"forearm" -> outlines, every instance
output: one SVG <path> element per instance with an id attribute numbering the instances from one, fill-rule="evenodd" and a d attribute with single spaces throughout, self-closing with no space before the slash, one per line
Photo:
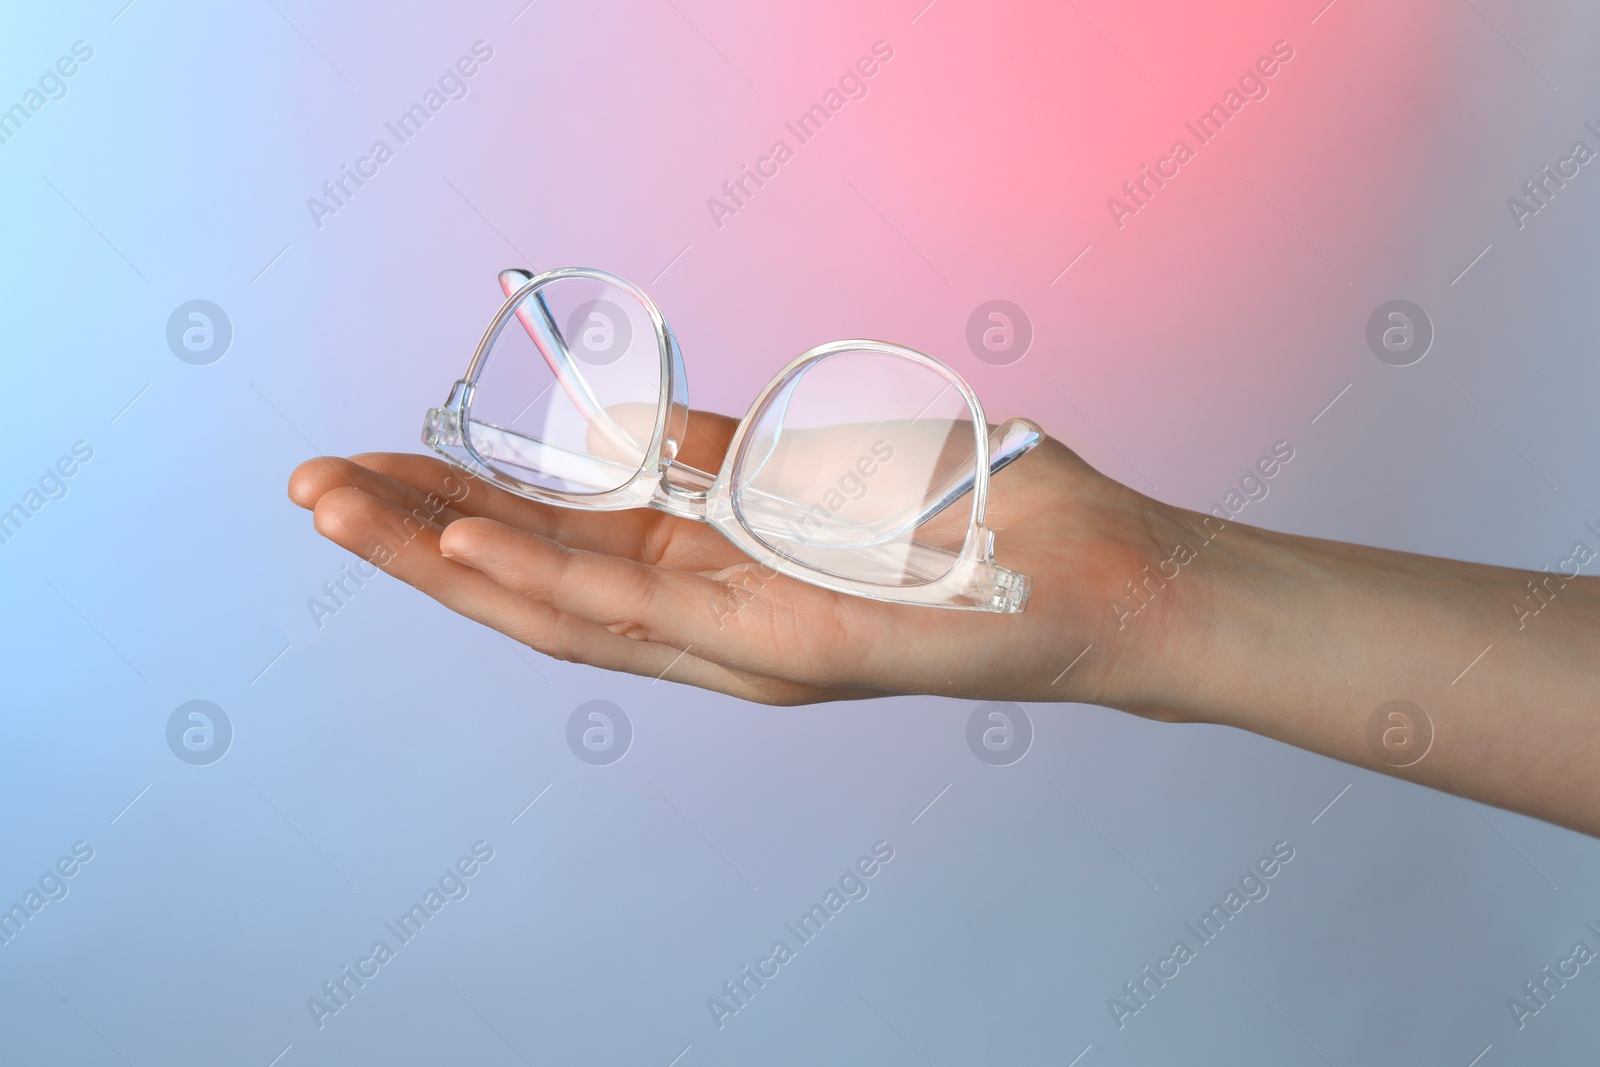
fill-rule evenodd
<path id="1" fill-rule="evenodd" d="M 1172 651 L 1131 704 L 1162 705 L 1170 717 L 1237 726 L 1307 749 L 1600 836 L 1600 581 L 1457 562 L 1281 534 L 1230 523 L 1210 540 L 1191 566 L 1174 581 Z M 1427 723 L 1402 705 L 1378 712 L 1393 700 L 1410 701 L 1432 722 L 1432 745 L 1422 746 Z M 1173 520 L 1198 529 L 1201 516 L 1177 512 Z"/>

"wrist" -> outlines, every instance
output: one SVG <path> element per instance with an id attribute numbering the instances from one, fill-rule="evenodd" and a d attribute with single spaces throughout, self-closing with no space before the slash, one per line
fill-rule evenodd
<path id="1" fill-rule="evenodd" d="M 1333 607 L 1324 601 L 1339 589 L 1338 561 L 1304 553 L 1301 539 L 1155 502 L 1143 518 L 1153 551 L 1110 591 L 1108 645 L 1114 661 L 1108 703 L 1125 711 L 1166 721 L 1222 723 L 1268 733 L 1271 698 L 1263 701 L 1262 689 L 1292 692 L 1303 686 L 1344 685 L 1344 680 L 1292 616 L 1302 611 L 1324 617 Z M 1308 590 L 1320 590 L 1320 603 L 1304 603 Z"/>
<path id="2" fill-rule="evenodd" d="M 1487 566 L 1276 533 L 1166 507 L 1150 509 L 1147 527 L 1164 560 L 1182 543 L 1193 555 L 1176 569 L 1151 567 L 1164 581 L 1134 617 L 1103 631 L 1109 649 L 1106 703 L 1147 717 L 1233 726 L 1356 765 L 1600 835 L 1600 789 L 1591 770 L 1600 757 L 1600 673 L 1594 669 L 1593 635 L 1600 631 L 1600 579 Z"/>

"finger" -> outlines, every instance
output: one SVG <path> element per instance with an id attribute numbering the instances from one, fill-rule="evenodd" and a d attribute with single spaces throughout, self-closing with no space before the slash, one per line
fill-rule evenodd
<path id="1" fill-rule="evenodd" d="M 465 495 L 464 479 L 459 478 L 441 482 L 437 490 L 417 487 L 347 459 L 323 456 L 300 464 L 290 476 L 289 498 L 301 507 L 313 509 L 325 494 L 336 489 L 347 488 L 357 489 L 415 515 L 421 521 L 443 525 L 468 514 L 455 506 Z"/>
<path id="2" fill-rule="evenodd" d="M 767 703 L 808 703 L 830 698 L 822 692 L 729 669 L 669 646 L 624 637 L 592 621 L 559 611 L 506 588 L 483 573 L 443 557 L 439 551 L 439 527 L 418 522 L 409 512 L 351 485 L 322 493 L 314 512 L 318 532 L 459 613 L 553 658 L 689 684 Z"/>
<path id="3" fill-rule="evenodd" d="M 403 453 L 363 453 L 350 458 L 353 463 L 421 493 L 449 495 L 460 514 L 481 516 L 569 544 L 636 558 L 648 551 L 656 528 L 666 516 L 648 509 L 613 512 L 598 512 L 555 506 L 522 498 L 434 457 Z"/>
<path id="4" fill-rule="evenodd" d="M 539 503 L 517 496 L 432 456 L 397 453 L 368 453 L 352 457 L 352 461 L 427 493 L 447 495 L 462 513 L 482 516 L 578 548 L 654 563 L 667 562 L 690 569 L 709 569 L 728 565 L 745 557 L 704 524 L 690 523 L 645 508 L 620 512 L 594 512 Z M 711 412 L 691 411 L 677 460 L 712 474 L 719 470 L 729 442 L 737 426 L 737 420 Z M 455 502 L 458 482 L 468 485 L 465 497 Z"/>
<path id="5" fill-rule="evenodd" d="M 690 411 L 687 428 L 680 446 L 678 460 L 705 472 L 716 473 L 722 466 L 729 444 L 740 420 L 714 413 L 702 411 Z"/>
<path id="6" fill-rule="evenodd" d="M 534 502 L 508 492 L 429 457 L 405 454 L 379 453 L 353 457 L 364 466 L 426 494 L 454 494 L 459 497 L 452 506 L 462 514 L 480 516 L 574 547 L 654 564 L 666 564 L 690 570 L 717 569 L 746 557 L 710 526 L 645 508 L 598 512 Z"/>
<path id="7" fill-rule="evenodd" d="M 738 568 L 739 575 L 756 574 L 752 585 L 739 590 L 727 580 L 574 549 L 485 519 L 471 518 L 452 524 L 440 540 L 441 550 L 451 558 L 483 572 L 505 587 L 562 612 L 583 617 L 630 638 L 684 649 L 729 668 L 811 685 L 871 688 L 882 694 L 877 677 L 898 678 L 907 667 L 893 646 L 880 641 L 879 615 L 837 594 L 782 577 L 751 562 Z M 868 656 L 875 657 L 870 674 L 864 668 Z"/>

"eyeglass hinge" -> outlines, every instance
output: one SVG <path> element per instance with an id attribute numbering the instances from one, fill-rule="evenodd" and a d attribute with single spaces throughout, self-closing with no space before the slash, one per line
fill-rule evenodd
<path id="1" fill-rule="evenodd" d="M 460 447 L 463 443 L 461 433 L 458 410 L 451 408 L 431 408 L 427 413 L 423 429 L 422 442 L 430 447 Z"/>
<path id="2" fill-rule="evenodd" d="M 462 434 L 461 415 L 468 407 L 473 387 L 465 380 L 457 380 L 452 386 L 450 393 L 442 406 L 429 409 L 426 415 L 422 435 L 422 442 L 429 446 L 462 447 L 464 443 Z"/>

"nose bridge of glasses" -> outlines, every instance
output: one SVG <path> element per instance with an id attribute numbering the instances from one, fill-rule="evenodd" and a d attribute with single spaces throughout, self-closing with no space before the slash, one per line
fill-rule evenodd
<path id="1" fill-rule="evenodd" d="M 708 493 L 715 480 L 715 476 L 682 463 L 670 462 L 664 466 L 652 498 L 652 506 L 675 516 L 702 522 L 707 521 L 708 505 Z"/>

